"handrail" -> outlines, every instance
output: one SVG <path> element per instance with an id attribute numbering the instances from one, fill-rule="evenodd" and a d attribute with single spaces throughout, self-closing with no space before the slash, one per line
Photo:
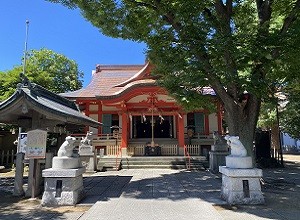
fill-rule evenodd
<path id="1" fill-rule="evenodd" d="M 188 159 L 188 163 L 186 163 L 187 170 L 191 170 L 191 161 L 190 163 L 191 158 L 189 153 L 187 149 L 187 147 L 188 146 L 184 145 L 184 157 Z"/>
<path id="2" fill-rule="evenodd" d="M 118 158 L 120 154 L 120 160 L 122 157 L 122 148 L 120 144 L 119 149 L 119 150 L 116 156 L 116 171 L 118 171 Z"/>

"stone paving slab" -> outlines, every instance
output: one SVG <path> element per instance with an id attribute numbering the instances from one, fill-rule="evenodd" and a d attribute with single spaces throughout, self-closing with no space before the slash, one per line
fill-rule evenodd
<path id="1" fill-rule="evenodd" d="M 123 170 L 118 172 L 106 172 L 105 174 L 99 173 L 94 175 L 104 175 L 112 181 L 111 186 L 107 188 L 105 193 L 98 197 L 98 201 L 93 206 L 90 210 L 80 217 L 80 220 L 89 219 L 89 220 L 98 219 L 108 219 L 112 220 L 117 219 L 129 220 L 142 219 L 170 219 L 174 220 L 179 219 L 211 219 L 223 219 L 219 213 L 214 208 L 211 203 L 200 198 L 207 198 L 205 187 L 208 190 L 214 190 L 220 193 L 220 180 L 213 186 L 212 182 L 208 182 L 207 179 L 214 179 L 211 173 L 167 170 Z M 209 183 L 209 186 L 204 187 L 197 184 Z M 223 203 L 221 200 L 216 199 L 214 200 Z M 95 195 L 92 200 L 95 201 L 96 197 Z M 88 202 L 85 199 L 83 203 Z M 96 191 L 93 188 L 91 190 Z"/>
<path id="2" fill-rule="evenodd" d="M 262 190 L 266 199 L 266 204 L 257 206 L 252 205 L 246 206 L 230 206 L 220 199 L 220 194 L 221 182 L 220 175 L 215 175 L 205 171 L 195 171 L 191 172 L 187 171 L 169 170 L 124 170 L 117 172 L 114 171 L 84 176 L 84 181 L 87 197 L 79 204 L 73 207 L 63 207 L 46 209 L 39 206 L 39 199 L 34 203 L 22 199 L 20 200 L 10 198 L 6 191 L 12 191 L 11 179 L 0 179 L 0 219 L 57 219 L 78 220 L 87 219 L 91 220 L 98 219 L 128 219 L 132 220 L 143 219 L 164 219 L 168 220 L 185 219 L 209 219 L 240 220 L 244 219 L 257 220 L 269 219 L 286 220 L 298 220 L 300 215 L 300 159 L 292 163 L 286 163 L 286 168 L 266 169 L 263 170 Z"/>

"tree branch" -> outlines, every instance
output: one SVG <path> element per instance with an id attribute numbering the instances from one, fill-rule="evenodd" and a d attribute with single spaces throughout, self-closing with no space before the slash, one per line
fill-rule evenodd
<path id="1" fill-rule="evenodd" d="M 226 2 L 227 14 L 231 17 L 233 13 L 233 4 L 232 0 L 226 0 Z"/>
<path id="2" fill-rule="evenodd" d="M 260 25 L 261 26 L 263 26 L 266 22 L 270 21 L 271 15 L 271 7 L 273 3 L 273 0 L 256 0 L 256 3 L 258 14 Z M 269 26 L 269 22 L 267 25 L 267 30 Z"/>
<path id="3" fill-rule="evenodd" d="M 282 35 L 286 33 L 294 21 L 295 21 L 300 10 L 300 0 L 296 0 L 298 1 L 296 2 L 294 7 L 291 12 L 285 19 L 282 27 L 280 33 Z"/>

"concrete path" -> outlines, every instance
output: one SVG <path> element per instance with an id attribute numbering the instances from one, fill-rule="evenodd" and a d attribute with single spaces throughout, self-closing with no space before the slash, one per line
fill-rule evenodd
<path id="1" fill-rule="evenodd" d="M 218 199 L 220 196 L 221 180 L 207 171 L 194 172 L 170 170 L 122 170 L 118 172 L 112 172 L 98 173 L 91 177 L 87 178 L 84 184 L 87 191 L 87 197 L 81 203 L 81 205 L 95 204 L 78 219 L 82 220 L 86 219 L 88 220 L 99 219 L 103 220 L 107 219 L 112 220 L 120 219 L 125 220 L 145 219 L 154 220 L 160 219 L 171 220 L 182 219 L 197 220 L 201 219 L 206 220 L 219 219 L 223 219 L 219 213 L 213 206 L 213 204 L 225 204 L 222 200 Z"/>

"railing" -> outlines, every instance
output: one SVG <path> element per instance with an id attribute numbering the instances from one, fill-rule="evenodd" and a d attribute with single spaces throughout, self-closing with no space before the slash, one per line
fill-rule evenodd
<path id="1" fill-rule="evenodd" d="M 119 170 L 120 162 L 118 162 L 119 156 L 120 154 L 120 161 L 122 158 L 122 148 L 120 144 L 119 149 L 119 150 L 116 156 L 116 171 L 118 171 Z"/>
<path id="2" fill-rule="evenodd" d="M 191 166 L 190 159 L 191 161 L 190 157 L 191 158 L 186 145 L 184 145 L 184 156 L 187 162 L 186 161 L 186 166 L 187 170 L 191 170 Z"/>
<path id="3" fill-rule="evenodd" d="M 187 150 L 190 154 L 191 155 L 195 155 L 193 156 L 197 155 L 200 155 L 201 153 L 201 145 L 185 145 L 187 149 Z"/>
<path id="4" fill-rule="evenodd" d="M 4 165 L 9 166 L 7 165 L 12 165 L 14 162 L 15 151 L 14 150 L 10 150 L 4 151 L 5 150 L 1 151 L 0 152 L 0 165 Z"/>
<path id="5" fill-rule="evenodd" d="M 192 139 L 211 139 L 213 138 L 213 134 L 212 133 L 208 134 L 205 134 L 201 132 L 197 132 L 193 133 Z M 189 136 L 187 132 L 184 133 L 185 138 L 189 138 Z"/>
<path id="6" fill-rule="evenodd" d="M 120 146 L 118 145 L 109 145 L 111 146 L 107 146 L 106 149 L 106 155 L 109 156 L 114 156 L 118 154 L 119 152 Z"/>
<path id="7" fill-rule="evenodd" d="M 145 145 L 141 144 L 132 144 L 128 146 L 127 150 L 127 154 L 131 156 L 141 156 L 145 155 Z M 161 154 L 165 156 L 174 156 L 178 155 L 178 145 L 176 144 L 172 144 L 174 145 L 161 145 Z"/>
<path id="8" fill-rule="evenodd" d="M 172 145 L 162 145 L 161 147 L 161 151 L 162 155 L 170 156 L 174 156 L 178 155 L 178 145 L 174 144 Z"/>
<path id="9" fill-rule="evenodd" d="M 145 145 L 129 145 L 127 149 L 127 154 L 131 156 L 141 156 L 145 155 Z"/>
<path id="10" fill-rule="evenodd" d="M 103 146 L 115 144 L 117 145 L 120 142 L 122 134 L 120 133 L 116 136 L 115 136 L 112 134 L 97 134 L 93 135 L 92 144 L 94 146 Z M 70 135 L 76 138 L 75 146 L 79 146 L 80 142 L 86 135 L 87 134 L 72 134 Z"/>

